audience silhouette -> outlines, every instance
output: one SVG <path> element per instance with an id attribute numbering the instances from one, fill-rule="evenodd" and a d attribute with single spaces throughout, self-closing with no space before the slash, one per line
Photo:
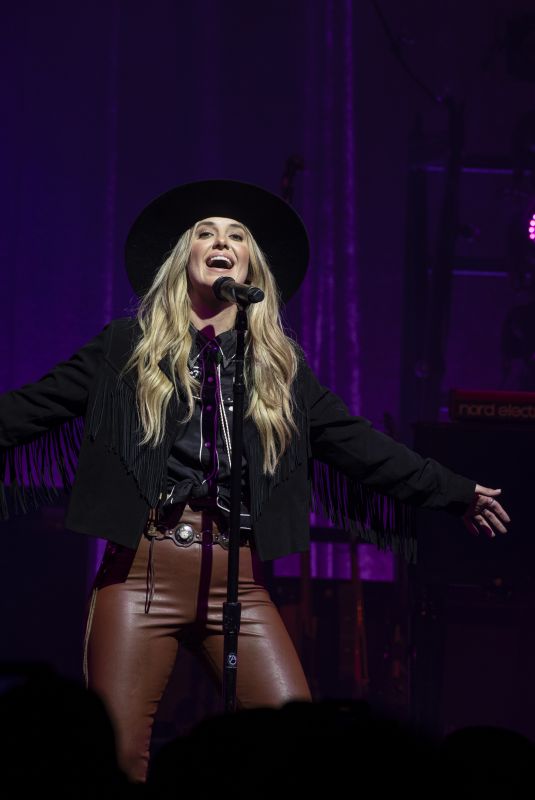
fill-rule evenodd
<path id="1" fill-rule="evenodd" d="M 118 767 L 115 750 L 115 739 L 112 725 L 101 700 L 81 684 L 60 676 L 45 665 L 29 665 L 5 664 L 0 666 L 0 675 L 3 691 L 0 697 L 0 717 L 2 726 L 1 767 L 2 798 L 14 797 L 51 796 L 56 800 L 60 798 L 100 798 L 104 787 L 113 790 L 115 797 L 120 798 L 130 793 L 130 785 Z"/>
<path id="2" fill-rule="evenodd" d="M 111 796 L 116 800 L 141 797 L 151 800 L 168 800 L 188 795 L 193 780 L 196 795 L 235 798 L 270 798 L 301 793 L 314 797 L 357 795 L 368 787 L 374 794 L 390 791 L 415 797 L 449 798 L 459 793 L 485 791 L 485 796 L 522 797 L 534 789 L 535 745 L 527 736 L 509 729 L 486 726 L 465 727 L 438 738 L 364 700 L 329 700 L 289 703 L 280 708 L 260 708 L 210 716 L 193 727 L 191 731 L 168 742 L 154 754 L 146 785 L 130 783 L 117 765 L 113 726 L 100 699 L 82 685 L 62 677 L 45 665 L 5 665 L 0 665 L 2 738 L 2 798 L 50 795 L 57 800 L 91 800 Z"/>

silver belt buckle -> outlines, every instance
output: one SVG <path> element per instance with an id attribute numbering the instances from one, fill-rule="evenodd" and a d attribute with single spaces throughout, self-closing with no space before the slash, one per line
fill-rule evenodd
<path id="1" fill-rule="evenodd" d="M 172 533 L 172 537 L 178 546 L 187 547 L 191 545 L 196 539 L 195 531 L 191 525 L 182 523 L 175 528 Z"/>

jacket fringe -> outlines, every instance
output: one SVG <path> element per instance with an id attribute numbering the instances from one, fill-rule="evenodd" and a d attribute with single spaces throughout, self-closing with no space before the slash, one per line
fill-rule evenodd
<path id="1" fill-rule="evenodd" d="M 97 437 L 104 438 L 108 449 L 118 455 L 128 474 L 132 474 L 141 496 L 153 507 L 157 506 L 162 489 L 162 476 L 166 475 L 167 449 L 162 445 L 155 447 L 140 444 L 142 436 L 142 428 L 136 402 L 135 389 L 117 377 L 104 374 L 99 385 L 91 413 L 87 422 L 87 435 L 93 442 Z"/>
<path id="2" fill-rule="evenodd" d="M 260 437 L 256 430 L 249 443 L 248 457 L 249 467 L 249 486 L 251 502 L 250 512 L 253 523 L 259 518 L 263 507 L 270 499 L 273 489 L 281 483 L 287 480 L 296 468 L 307 459 L 306 443 L 306 417 L 304 412 L 296 408 L 294 417 L 298 428 L 298 433 L 294 433 L 288 446 L 280 460 L 273 476 L 268 476 L 263 473 L 263 450 Z"/>
<path id="3" fill-rule="evenodd" d="M 312 510 L 319 514 L 323 513 L 333 524 L 349 533 L 352 538 L 373 544 L 383 550 L 390 550 L 403 555 L 408 563 L 416 563 L 417 551 L 417 543 L 414 533 L 414 510 L 393 497 L 386 497 L 350 478 L 325 463 L 315 461 L 312 480 Z"/>
<path id="4" fill-rule="evenodd" d="M 78 457 L 82 442 L 84 427 L 83 418 L 77 417 L 59 425 L 40 435 L 32 441 L 5 449 L 0 452 L 0 518 L 6 520 L 14 515 L 27 513 L 46 505 L 51 505 L 72 488 Z"/>

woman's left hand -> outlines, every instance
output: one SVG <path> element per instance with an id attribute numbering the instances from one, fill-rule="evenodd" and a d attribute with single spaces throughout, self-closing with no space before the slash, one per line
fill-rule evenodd
<path id="1" fill-rule="evenodd" d="M 508 531 L 504 524 L 511 522 L 509 516 L 495 497 L 501 493 L 501 489 L 493 489 L 476 484 L 474 498 L 468 509 L 463 516 L 463 521 L 468 530 L 475 535 L 478 535 L 481 531 L 490 537 L 495 537 L 496 532 L 504 534 Z"/>

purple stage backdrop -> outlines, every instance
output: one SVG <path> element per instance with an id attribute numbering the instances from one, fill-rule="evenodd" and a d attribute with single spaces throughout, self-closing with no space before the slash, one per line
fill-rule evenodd
<path id="1" fill-rule="evenodd" d="M 110 318 L 129 312 L 134 298 L 123 271 L 122 250 L 129 223 L 150 198 L 180 182 L 214 176 L 250 180 L 279 193 L 287 160 L 295 155 L 305 166 L 295 174 L 293 202 L 310 230 L 312 256 L 309 273 L 301 294 L 285 312 L 285 320 L 301 341 L 315 370 L 330 387 L 343 394 L 354 413 L 360 410 L 356 225 L 356 101 L 352 2 L 314 4 L 277 2 L 262 6 L 208 1 L 202 15 L 183 3 L 159 2 L 150 11 L 146 3 L 113 1 L 82 15 L 73 4 L 55 3 L 45 11 L 36 3 L 12 11 L 7 42 L 11 75 L 4 203 L 5 246 L 2 292 L 5 334 L 0 370 L 0 383 L 4 390 L 37 378 L 95 334 Z"/>
<path id="2" fill-rule="evenodd" d="M 403 280 L 409 135 L 418 119 L 431 136 L 430 140 L 440 153 L 446 128 L 443 108 L 433 102 L 400 65 L 372 3 L 347 0 L 272 0 L 268 2 L 205 0 L 201 5 L 173 0 L 101 0 L 89 5 L 64 0 L 22 1 L 3 7 L 1 60 L 2 99 L 0 308 L 1 312 L 0 390 L 9 390 L 39 378 L 56 363 L 69 356 L 114 317 L 130 313 L 134 299 L 123 269 L 123 246 L 130 223 L 148 200 L 180 182 L 217 177 L 251 181 L 278 193 L 288 158 L 301 158 L 304 168 L 295 174 L 293 201 L 311 233 L 311 262 L 303 288 L 285 310 L 285 321 L 301 342 L 318 377 L 345 400 L 351 411 L 382 427 L 384 413 L 398 419 L 403 306 Z M 384 1 L 380 5 L 413 71 L 439 94 L 448 91 L 467 102 L 466 152 L 508 155 L 514 122 L 533 103 L 533 85 L 509 77 L 503 53 L 494 47 L 509 15 L 531 4 L 505 0 L 441 3 Z M 464 277 L 455 288 L 456 351 L 448 366 L 448 380 L 484 380 L 488 389 L 499 382 L 499 325 L 514 299 L 504 271 L 485 284 L 484 307 L 478 308 L 479 287 L 465 292 Z M 393 580 L 395 563 L 387 556 L 366 549 L 367 576 Z M 315 575 L 332 575 L 332 552 L 319 549 L 314 556 Z M 482 187 L 466 214 L 493 192 Z M 95 544 L 88 552 L 88 573 L 92 574 L 97 554 Z M 349 560 L 338 548 L 336 559 L 344 576 Z M 475 327 L 480 349 L 474 353 L 467 344 Z M 498 201 L 489 213 L 500 227 Z"/>

